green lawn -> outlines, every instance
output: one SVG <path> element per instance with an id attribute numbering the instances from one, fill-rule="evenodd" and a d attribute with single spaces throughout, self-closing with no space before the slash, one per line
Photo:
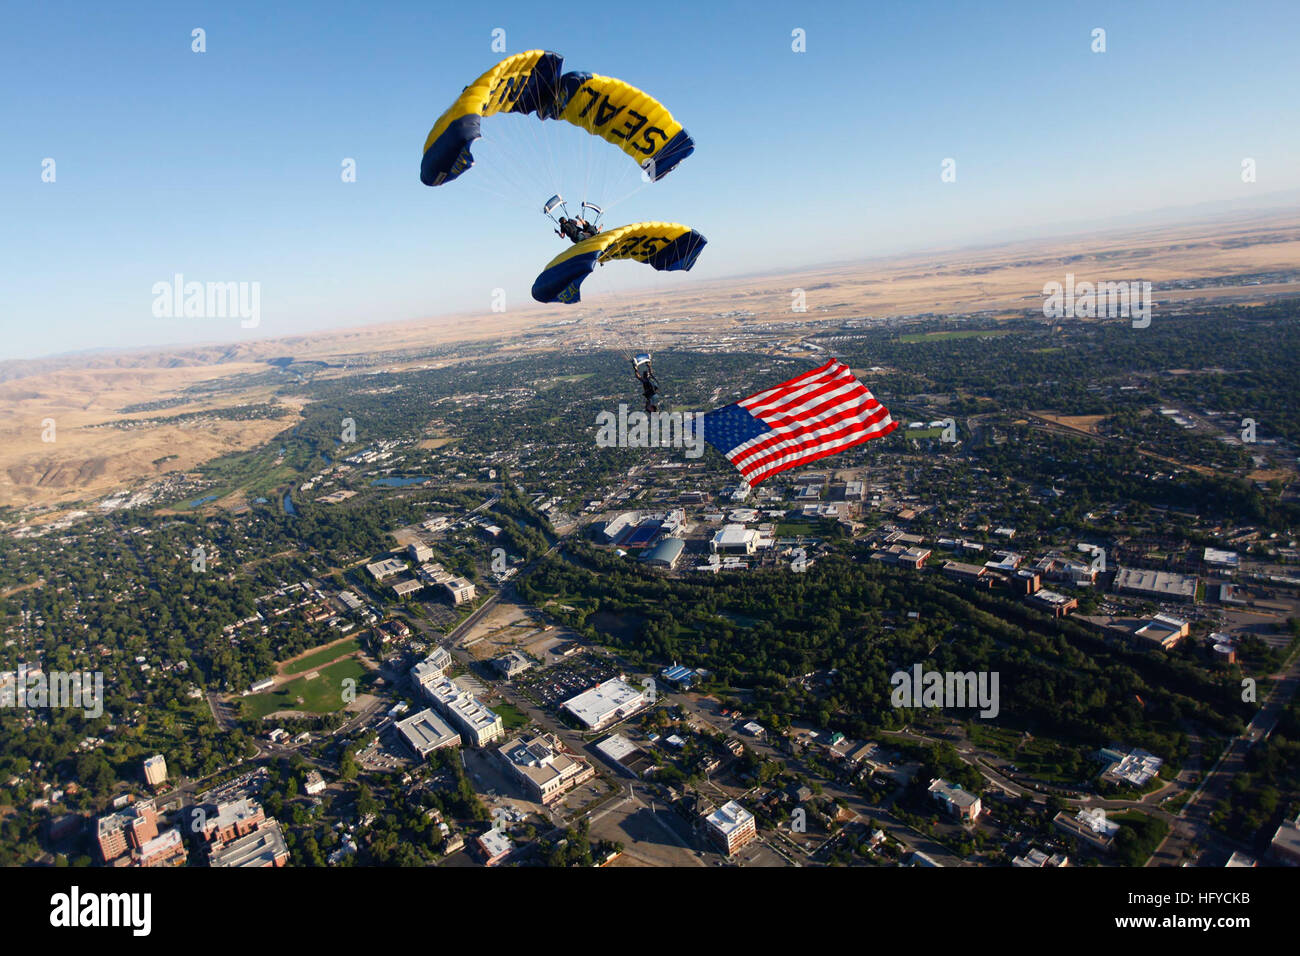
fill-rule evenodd
<path id="1" fill-rule="evenodd" d="M 316 714 L 331 713 L 342 709 L 346 703 L 343 699 L 343 682 L 347 677 L 359 681 L 367 671 L 354 657 L 318 670 L 319 676 L 314 679 L 298 678 L 283 685 L 275 691 L 258 694 L 242 699 L 241 708 L 244 717 L 260 718 L 277 711 L 294 710 Z"/>
<path id="2" fill-rule="evenodd" d="M 354 638 L 310 653 L 284 668 L 284 674 L 298 674 L 306 672 L 339 657 L 357 652 L 360 648 L 359 642 Z"/>
<path id="3" fill-rule="evenodd" d="M 503 702 L 497 704 L 492 708 L 493 712 L 502 718 L 504 728 L 509 731 L 523 726 L 529 722 L 529 717 L 512 704 Z"/>

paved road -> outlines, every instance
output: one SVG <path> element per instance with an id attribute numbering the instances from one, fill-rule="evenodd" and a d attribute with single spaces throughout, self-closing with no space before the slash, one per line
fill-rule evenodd
<path id="1" fill-rule="evenodd" d="M 1221 801 L 1228 799 L 1233 776 L 1245 770 L 1246 755 L 1255 742 L 1268 736 L 1276 726 L 1280 716 L 1300 688 L 1300 652 L 1293 656 L 1284 672 L 1243 734 L 1231 740 L 1215 764 L 1203 778 L 1200 785 L 1181 810 L 1169 834 L 1148 861 L 1147 866 L 1180 866 L 1187 854 L 1188 847 L 1194 844 L 1199 847 L 1198 860 L 1209 848 L 1213 851 L 1211 863 L 1222 863 L 1218 858 L 1235 850 L 1252 854 L 1253 849 L 1214 830 L 1209 821 L 1215 806 Z"/>

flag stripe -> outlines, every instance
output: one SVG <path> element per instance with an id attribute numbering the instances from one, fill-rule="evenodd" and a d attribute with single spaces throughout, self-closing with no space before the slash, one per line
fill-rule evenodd
<path id="1" fill-rule="evenodd" d="M 877 428 L 859 426 L 839 432 L 835 437 L 806 443 L 797 450 L 758 466 L 753 465 L 741 469 L 747 478 L 759 481 L 779 472 L 846 449 L 890 433 L 898 427 L 898 423 L 888 419 Z"/>
<path id="2" fill-rule="evenodd" d="M 706 418 L 706 438 L 736 466 L 751 487 L 776 473 L 831 455 L 891 432 L 899 425 L 844 363 L 832 358 L 824 365 L 709 414 Z M 708 430 L 710 421 L 714 424 L 712 438 Z"/>
<path id="3" fill-rule="evenodd" d="M 733 449 L 729 456 L 737 464 L 756 458 L 770 457 L 773 450 L 791 447 L 803 439 L 830 431 L 836 426 L 851 421 L 877 421 L 888 412 L 873 400 L 872 404 L 846 408 L 833 404 L 825 407 L 821 413 L 805 421 L 792 420 L 773 429 L 767 436 L 752 440 L 738 449 Z"/>
<path id="4" fill-rule="evenodd" d="M 763 400 L 767 397 L 781 394 L 785 391 L 794 389 L 805 380 L 811 377 L 819 375 L 841 364 L 835 359 L 831 359 L 823 366 L 809 371 L 770 389 L 755 393 L 737 403 L 746 408 L 751 404 Z"/>

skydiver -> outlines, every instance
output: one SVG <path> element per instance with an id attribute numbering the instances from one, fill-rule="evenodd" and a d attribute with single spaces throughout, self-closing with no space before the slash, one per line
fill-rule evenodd
<path id="1" fill-rule="evenodd" d="M 561 216 L 558 222 L 560 227 L 557 234 L 570 239 L 575 244 L 598 234 L 601 230 L 580 217 L 570 218 Z"/>
<path id="2" fill-rule="evenodd" d="M 657 406 L 653 400 L 658 390 L 657 383 L 650 364 L 646 363 L 645 370 L 641 371 L 635 360 L 633 360 L 633 375 L 642 385 L 645 401 L 645 410 L 647 414 L 657 412 Z"/>
<path id="3" fill-rule="evenodd" d="M 578 224 L 578 220 L 561 216 L 558 221 L 559 229 L 556 234 L 569 239 L 574 243 L 581 241 L 582 237 L 581 229 Z"/>

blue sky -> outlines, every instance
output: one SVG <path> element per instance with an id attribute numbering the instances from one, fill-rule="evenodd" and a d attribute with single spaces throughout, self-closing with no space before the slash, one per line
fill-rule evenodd
<path id="1" fill-rule="evenodd" d="M 430 190 L 417 179 L 423 138 L 463 86 L 502 57 L 490 49 L 493 28 L 506 30 L 507 53 L 542 47 L 565 54 L 565 67 L 619 76 L 662 100 L 697 139 L 697 152 L 657 185 L 640 187 L 630 159 L 572 127 L 546 123 L 538 144 L 573 178 L 622 176 L 608 224 L 654 218 L 687 222 L 711 240 L 691 277 L 711 278 L 1068 229 L 1070 223 L 1200 202 L 1239 199 L 1300 188 L 1300 68 L 1294 51 L 1300 8 L 1295 2 L 907 4 L 669 3 L 431 3 L 9 4 L 0 16 L 0 286 L 5 290 L 0 358 L 20 358 L 89 348 L 243 340 L 480 308 L 489 323 L 491 290 L 504 287 L 511 308 L 527 303 L 532 278 L 561 247 L 537 209 L 554 183 L 503 178 L 507 170 L 532 166 L 533 136 L 518 117 L 485 120 L 478 165 L 455 182 Z M 235 319 L 156 318 L 151 287 L 178 273 L 190 280 L 260 282 L 262 323 L 244 330 Z M 1257 161 L 1258 183 L 1242 184 L 1238 168 L 1247 155 Z M 1107 53 L 1090 52 L 1092 28 L 1107 29 Z M 340 182 L 343 158 L 357 160 L 357 182 Z M 207 53 L 190 52 L 194 27 L 206 30 Z M 957 182 L 940 182 L 940 163 L 957 160 Z M 44 158 L 56 160 L 57 182 L 40 181 Z M 806 30 L 806 53 L 790 50 L 794 28 Z"/>

